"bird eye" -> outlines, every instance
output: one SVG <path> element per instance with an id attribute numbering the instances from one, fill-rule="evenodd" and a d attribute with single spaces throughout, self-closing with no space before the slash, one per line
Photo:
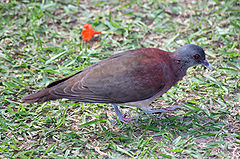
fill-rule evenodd
<path id="1" fill-rule="evenodd" d="M 200 58 L 200 55 L 199 54 L 195 54 L 194 57 L 195 61 L 196 60 Z"/>

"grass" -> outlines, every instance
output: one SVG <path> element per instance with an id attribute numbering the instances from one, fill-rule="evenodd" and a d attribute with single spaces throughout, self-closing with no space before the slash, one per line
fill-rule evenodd
<path id="1" fill-rule="evenodd" d="M 71 0 L 61 1 L 48 1 L 26 0 L 22 2 L 13 1 L 3 1 L 0 5 L 0 104 L 0 158 L 156 158 L 240 158 L 240 82 L 239 78 L 240 62 L 239 56 L 240 52 L 240 4 L 238 0 L 222 1 L 172 1 L 168 0 L 160 1 L 155 0 L 143 1 L 75 1 Z M 63 99 L 42 104 L 29 104 L 21 103 L 22 97 L 46 86 L 54 80 L 70 75 L 117 52 L 142 47 L 157 47 L 171 52 L 188 42 L 200 45 L 206 50 L 207 58 L 215 69 L 211 71 L 199 66 L 189 69 L 184 79 L 155 102 L 154 107 L 165 107 L 184 102 L 188 103 L 179 112 L 166 114 L 160 117 L 153 115 L 147 115 L 135 108 L 122 107 L 121 111 L 131 116 L 139 114 L 130 127 L 119 122 L 114 127 L 112 124 L 116 116 L 112 107 L 105 104 L 91 104 L 75 102 Z M 95 30 L 108 32 L 106 34 L 96 35 L 89 43 L 84 43 L 80 34 L 84 23 L 92 24 Z"/>

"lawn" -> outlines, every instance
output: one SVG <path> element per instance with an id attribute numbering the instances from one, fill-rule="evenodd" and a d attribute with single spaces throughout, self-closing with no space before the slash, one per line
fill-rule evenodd
<path id="1" fill-rule="evenodd" d="M 240 158 L 240 152 L 240 52 L 240 2 L 236 0 L 204 0 L 200 1 L 156 0 L 137 0 L 125 1 L 121 0 L 105 1 L 78 1 L 74 0 L 56 1 L 47 0 L 43 1 L 33 0 L 16 1 L 12 0 L 2 0 L 0 6 L 0 139 L 0 158 L 132 158 Z M 144 114 L 140 109 L 129 107 L 121 107 L 120 111 L 130 116 L 139 115 L 130 126 L 120 122 L 113 125 L 116 115 L 111 105 L 82 103 L 64 99 L 38 104 L 29 104 L 21 103 L 22 97 L 45 87 L 55 80 L 71 75 L 88 66 L 121 51 L 145 47 L 160 48 L 167 51 L 173 51 L 183 45 L 189 43 L 196 44 L 204 48 L 209 62 L 213 65 L 214 69 L 209 70 L 200 65 L 189 69 L 185 78 L 151 105 L 156 108 L 165 107 L 186 103 L 178 112 L 163 114 L 162 116 Z M 91 24 L 95 30 L 105 32 L 94 36 L 92 40 L 88 42 L 82 41 L 81 32 L 85 23 Z"/>

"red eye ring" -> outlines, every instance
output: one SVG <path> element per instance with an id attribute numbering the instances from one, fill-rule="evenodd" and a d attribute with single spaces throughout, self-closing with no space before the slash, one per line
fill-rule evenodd
<path id="1" fill-rule="evenodd" d="M 195 54 L 194 57 L 195 60 L 200 59 L 200 55 L 199 54 Z"/>

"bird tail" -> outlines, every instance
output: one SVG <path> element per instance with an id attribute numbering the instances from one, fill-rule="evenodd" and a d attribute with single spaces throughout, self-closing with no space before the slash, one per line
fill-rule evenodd
<path id="1" fill-rule="evenodd" d="M 52 100 L 58 99 L 57 97 L 50 94 L 49 92 L 49 88 L 47 88 L 45 89 L 40 91 L 24 97 L 22 98 L 22 102 L 27 103 L 33 103 L 38 102 L 36 103 L 41 103 Z"/>

